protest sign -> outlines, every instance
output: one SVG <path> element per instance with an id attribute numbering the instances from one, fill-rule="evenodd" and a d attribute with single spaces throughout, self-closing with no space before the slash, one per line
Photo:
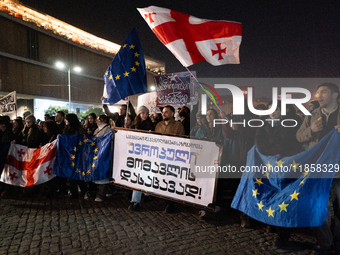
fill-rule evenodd
<path id="1" fill-rule="evenodd" d="M 12 92 L 0 99 L 0 114 L 6 115 L 8 114 L 15 113 L 17 108 L 16 99 L 16 91 L 14 91 Z"/>
<path id="2" fill-rule="evenodd" d="M 148 108 L 150 113 L 155 113 L 153 112 L 160 113 L 161 113 L 160 109 L 156 106 L 157 94 L 156 92 L 149 92 L 151 93 L 146 93 L 138 96 L 138 99 L 137 108 L 141 107 L 139 106 L 144 106 Z"/>
<path id="3" fill-rule="evenodd" d="M 176 199 L 203 206 L 208 206 L 213 200 L 215 189 L 215 173 L 208 178 L 199 178 L 196 175 L 194 165 L 209 166 L 216 164 L 219 150 L 215 143 L 210 141 L 197 140 L 156 134 L 143 133 L 120 130 L 115 135 L 113 174 L 114 182 L 135 189 L 144 191 L 171 198 Z"/>
<path id="4" fill-rule="evenodd" d="M 156 86 L 157 100 L 156 102 L 158 107 L 163 107 L 167 105 L 178 106 L 189 105 L 193 105 L 197 104 L 197 100 L 198 100 L 197 96 L 195 92 L 196 87 L 195 85 L 196 81 L 192 76 L 193 74 L 196 78 L 196 72 L 192 71 L 191 73 L 189 72 L 174 73 L 156 76 L 154 77 Z"/>

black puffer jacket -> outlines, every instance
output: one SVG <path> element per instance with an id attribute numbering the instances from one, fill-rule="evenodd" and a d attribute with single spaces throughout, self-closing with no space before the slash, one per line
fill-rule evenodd
<path id="1" fill-rule="evenodd" d="M 141 118 L 137 117 L 135 122 L 136 123 L 131 126 L 132 129 L 137 129 L 141 130 L 150 131 L 148 130 L 154 131 L 155 127 L 153 122 L 152 121 L 150 117 L 149 117 L 145 120 L 140 122 L 137 120 Z"/>

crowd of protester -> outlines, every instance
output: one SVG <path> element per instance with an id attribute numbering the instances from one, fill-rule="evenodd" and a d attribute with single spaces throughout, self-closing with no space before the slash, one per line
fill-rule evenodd
<path id="1" fill-rule="evenodd" d="M 245 105 L 246 114 L 242 116 L 235 116 L 232 111 L 228 114 L 222 111 L 218 113 L 214 108 L 208 109 L 205 116 L 196 111 L 191 111 L 186 105 L 176 109 L 170 105 L 160 108 L 161 112 L 150 113 L 148 107 L 140 106 L 137 110 L 137 114 L 131 103 L 120 106 L 119 112 L 111 113 L 107 105 L 102 105 L 106 115 L 97 116 L 93 113 L 88 115 L 82 125 L 76 114 L 66 114 L 59 110 L 54 117 L 45 114 L 44 121 L 38 122 L 32 114 L 26 112 L 23 118 L 19 117 L 11 121 L 7 116 L 0 117 L 0 141 L 25 145 L 31 148 L 38 148 L 56 139 L 59 134 L 71 135 L 76 134 L 84 134 L 90 137 L 99 137 L 109 132 L 115 127 L 119 127 L 168 134 L 183 135 L 216 141 L 220 149 L 219 156 L 219 165 L 224 166 L 231 165 L 239 167 L 246 164 L 247 151 L 255 145 L 265 156 L 280 154 L 284 156 L 294 155 L 312 146 L 340 122 L 337 98 L 339 91 L 337 85 L 323 84 L 317 89 L 328 95 L 320 95 L 321 106 L 318 101 L 311 101 L 308 107 L 313 116 L 305 116 L 291 105 L 287 105 L 285 116 L 281 115 L 281 105 L 279 100 L 276 110 L 268 116 L 254 116 Z M 62 195 L 68 195 L 72 198 L 92 198 L 99 202 L 103 201 L 115 191 L 111 187 L 109 179 L 93 183 L 87 183 L 83 181 L 68 180 L 57 177 L 45 185 L 46 196 L 51 197 Z M 220 178 L 218 181 L 216 205 L 221 206 L 223 202 L 223 194 L 225 186 L 235 192 L 240 179 Z M 331 248 L 330 218 L 327 218 L 327 224 L 317 231 L 318 240 L 321 246 L 320 251 L 326 250 Z M 246 120 L 255 119 L 260 119 L 264 121 L 264 125 L 256 128 L 240 125 L 214 125 L 214 119 L 226 119 L 238 123 L 242 122 L 241 118 Z M 143 196 L 147 202 L 153 198 L 139 191 L 133 191 L 129 209 L 138 211 L 141 206 Z M 333 184 L 331 191 L 336 223 L 339 224 L 339 217 L 340 187 Z M 290 234 L 287 229 L 279 228 L 276 244 L 279 248 L 287 244 Z M 251 227 L 251 218 L 241 213 L 241 227 Z M 297 124 L 294 128 L 285 128 L 279 123 L 286 119 L 294 120 Z M 256 109 L 263 110 L 271 108 L 273 103 L 256 105 Z M 174 202 L 168 202 L 165 211 L 169 213 L 174 211 Z M 7 185 L 2 184 L 2 195 L 6 195 L 9 189 Z M 333 249 L 340 249 L 340 245 L 335 242 Z M 202 211 L 202 218 L 206 217 L 206 212 Z M 337 243 L 340 239 L 339 233 L 337 233 Z M 318 119 L 312 117 L 317 113 Z M 29 195 L 35 194 L 31 189 Z M 281 120 L 274 122 L 269 120 Z M 195 122 L 195 125 L 189 124 Z"/>

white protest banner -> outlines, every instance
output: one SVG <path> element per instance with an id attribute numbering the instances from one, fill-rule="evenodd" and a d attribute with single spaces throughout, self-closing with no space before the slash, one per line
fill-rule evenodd
<path id="1" fill-rule="evenodd" d="M 208 206 L 213 200 L 215 189 L 215 172 L 208 178 L 198 178 L 195 174 L 194 165 L 207 166 L 214 166 L 217 161 L 219 149 L 214 142 L 184 138 L 155 134 L 134 132 L 132 131 L 119 130 L 115 136 L 115 143 L 113 172 L 113 176 L 115 183 L 136 189 L 204 206 Z"/>
<path id="2" fill-rule="evenodd" d="M 6 115 L 8 114 L 15 113 L 17 108 L 16 97 L 16 91 L 14 91 L 12 92 L 0 99 L 0 114 Z"/>
<path id="3" fill-rule="evenodd" d="M 144 106 L 148 108 L 150 113 L 155 113 L 153 112 L 160 113 L 162 112 L 160 110 L 156 105 L 157 96 L 156 92 L 149 92 L 151 93 L 146 93 L 138 96 L 138 99 L 137 108 L 141 107 L 139 106 Z"/>

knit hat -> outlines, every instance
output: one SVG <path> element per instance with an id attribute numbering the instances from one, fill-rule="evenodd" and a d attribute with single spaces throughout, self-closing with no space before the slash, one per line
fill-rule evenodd
<path id="1" fill-rule="evenodd" d="M 36 117 L 35 119 L 34 115 L 30 114 L 32 115 L 28 115 L 25 119 L 26 122 L 28 120 L 34 123 L 36 122 Z"/>
<path id="2" fill-rule="evenodd" d="M 28 116 L 33 114 L 29 111 L 25 111 L 23 114 L 23 118 L 26 119 L 27 115 Z"/>
<path id="3" fill-rule="evenodd" d="M 145 112 L 149 114 L 149 109 L 148 108 L 144 106 L 140 106 L 137 111 L 137 115 L 138 115 L 143 112 Z"/>

